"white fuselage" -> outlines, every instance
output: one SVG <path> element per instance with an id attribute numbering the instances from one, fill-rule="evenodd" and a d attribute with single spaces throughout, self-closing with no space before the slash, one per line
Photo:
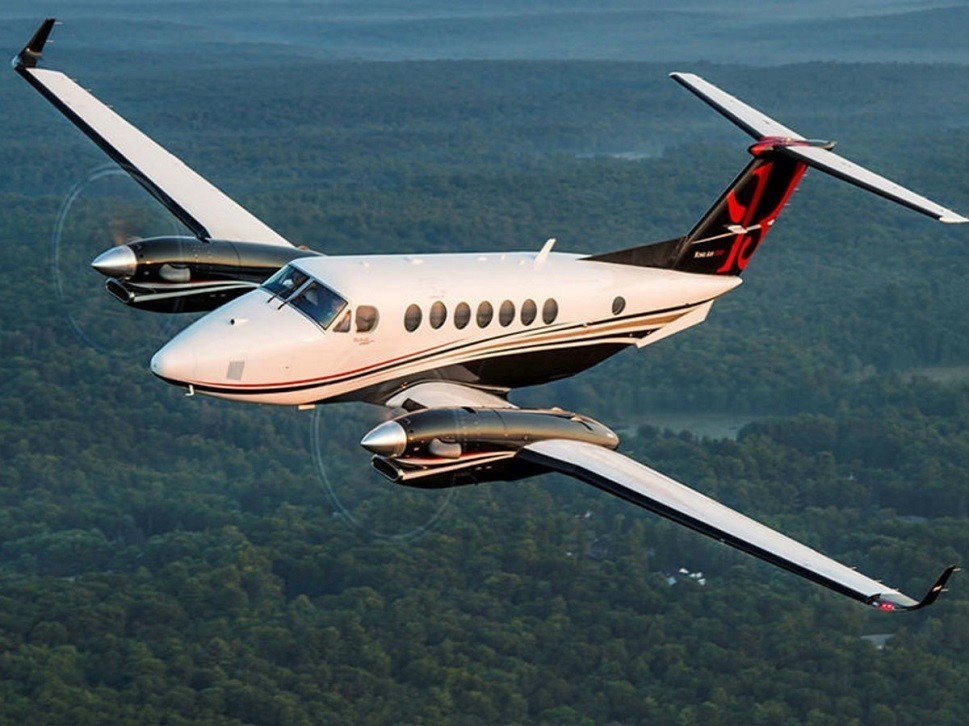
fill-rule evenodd
<path id="1" fill-rule="evenodd" d="M 300 405 L 332 399 L 378 400 L 399 389 L 426 380 L 453 380 L 467 385 L 504 389 L 539 383 L 575 374 L 630 344 L 642 346 L 703 321 L 714 299 L 740 284 L 740 278 L 695 274 L 586 260 L 571 254 L 514 253 L 312 257 L 297 260 L 291 264 L 347 301 L 326 329 L 293 305 L 263 289 L 255 290 L 210 313 L 181 332 L 152 358 L 152 371 L 160 377 L 212 396 L 262 403 Z"/>

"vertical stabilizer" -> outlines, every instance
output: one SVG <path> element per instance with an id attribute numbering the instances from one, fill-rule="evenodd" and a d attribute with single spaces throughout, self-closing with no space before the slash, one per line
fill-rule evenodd
<path id="1" fill-rule="evenodd" d="M 673 269 L 704 274 L 740 275 L 765 237 L 801 179 L 806 169 L 806 164 L 771 151 L 755 157 L 679 245 L 670 264 Z"/>

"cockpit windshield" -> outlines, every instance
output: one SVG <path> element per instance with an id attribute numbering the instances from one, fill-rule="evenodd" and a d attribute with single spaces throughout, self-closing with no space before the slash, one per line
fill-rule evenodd
<path id="1" fill-rule="evenodd" d="M 331 324 L 334 319 L 347 305 L 347 301 L 326 286 L 291 265 L 287 265 L 263 283 L 262 288 L 270 292 L 274 299 L 282 300 L 282 304 L 292 305 L 325 329 Z"/>
<path id="2" fill-rule="evenodd" d="M 261 287 L 267 290 L 275 297 L 285 300 L 310 279 L 307 275 L 291 265 L 286 265 L 275 273 L 263 283 Z"/>

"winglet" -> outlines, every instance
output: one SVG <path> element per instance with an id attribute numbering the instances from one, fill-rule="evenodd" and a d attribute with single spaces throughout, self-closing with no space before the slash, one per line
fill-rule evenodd
<path id="1" fill-rule="evenodd" d="M 928 606 L 934 603 L 945 590 L 946 585 L 952 574 L 961 568 L 954 566 L 949 566 L 942 574 L 926 594 L 921 601 L 917 602 L 899 594 L 874 595 L 867 603 L 883 611 L 914 611 Z"/>
<path id="2" fill-rule="evenodd" d="M 53 27 L 57 22 L 55 18 L 50 17 L 45 19 L 23 49 L 12 60 L 13 69 L 28 68 L 34 68 L 42 56 L 42 52 Z"/>

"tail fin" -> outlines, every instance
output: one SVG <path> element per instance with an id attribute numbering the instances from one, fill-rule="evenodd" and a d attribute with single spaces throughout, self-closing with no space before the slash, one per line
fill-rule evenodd
<path id="1" fill-rule="evenodd" d="M 946 223 L 963 223 L 968 219 L 833 153 L 834 143 L 809 140 L 695 75 L 674 73 L 672 77 L 758 140 L 749 149 L 753 159 L 687 236 L 654 244 L 592 256 L 590 260 L 662 268 L 704 274 L 739 275 L 763 240 L 809 165 Z"/>
<path id="2" fill-rule="evenodd" d="M 800 181 L 806 169 L 806 164 L 770 150 L 763 153 L 756 152 L 755 157 L 715 204 L 681 242 L 670 264 L 671 269 L 704 274 L 738 275 L 744 269 Z"/>

